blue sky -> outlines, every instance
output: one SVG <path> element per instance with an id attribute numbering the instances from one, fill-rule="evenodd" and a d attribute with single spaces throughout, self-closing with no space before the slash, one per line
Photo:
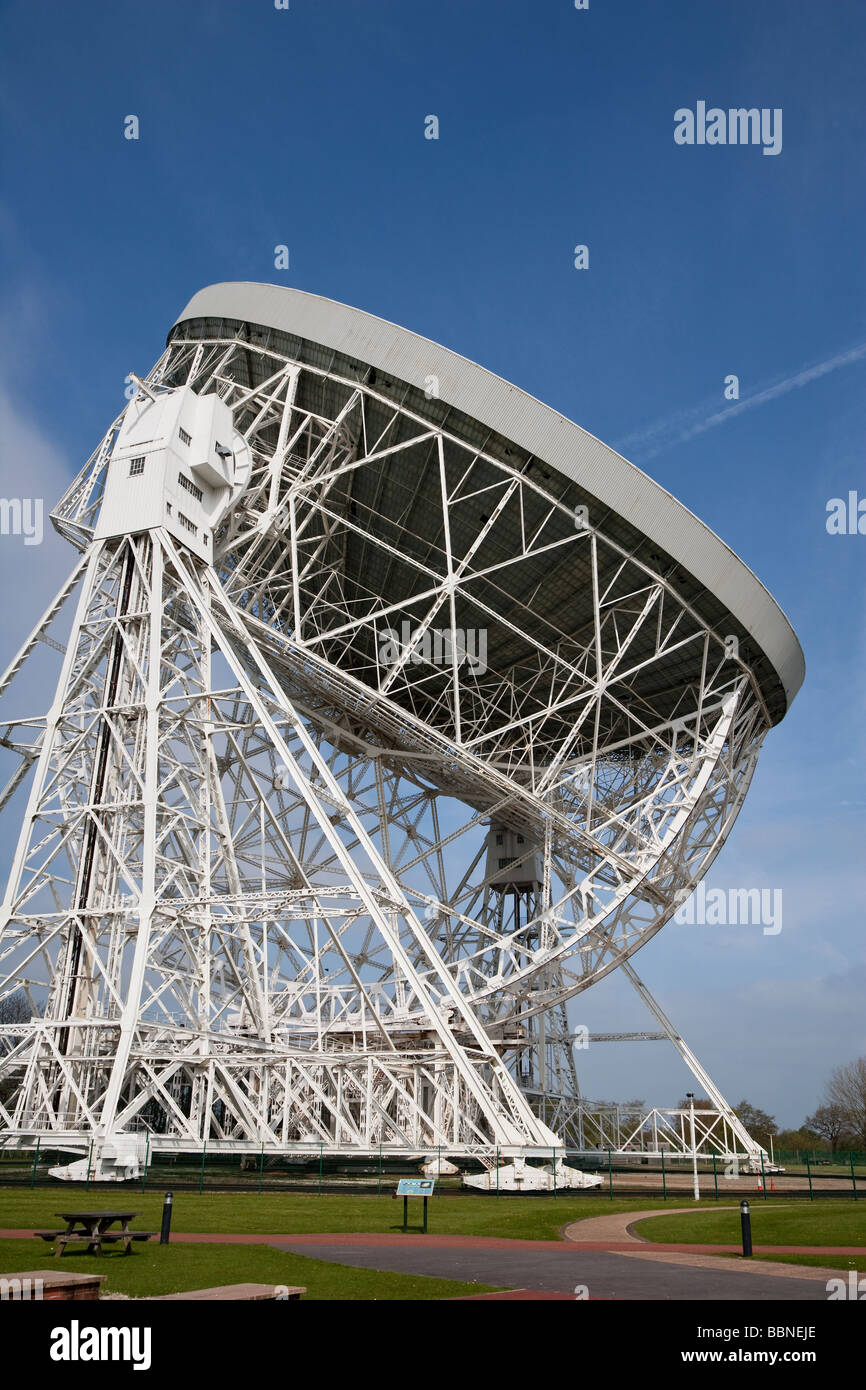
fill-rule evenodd
<path id="1" fill-rule="evenodd" d="M 50 506 L 123 403 L 124 374 L 147 369 L 194 290 L 219 279 L 278 281 L 346 301 L 440 341 L 518 384 L 621 450 L 713 527 L 755 570 L 793 620 L 807 655 L 807 683 L 783 724 L 769 735 L 751 794 L 708 884 L 783 889 L 784 928 L 669 926 L 634 962 L 730 1100 L 745 1096 L 792 1125 L 816 1106 L 829 1068 L 866 1052 L 864 919 L 866 632 L 866 536 L 828 536 L 826 501 L 865 488 L 866 354 L 801 380 L 801 373 L 866 345 L 863 239 L 866 10 L 848 1 L 734 0 L 722 7 L 685 0 L 594 0 L 581 12 L 568 0 L 442 0 L 428 7 L 399 0 L 295 0 L 282 12 L 269 0 L 188 0 L 183 4 L 7 3 L 0 8 L 2 97 L 0 487 L 3 496 L 43 495 Z M 54 537 L 38 548 L 0 537 L 0 664 L 4 664 L 70 565 L 73 553 Z M 619 1045 L 579 1053 L 589 1094 L 675 1103 L 689 1076 L 666 1047 Z M 783 109 L 783 148 L 775 158 L 752 146 L 676 146 L 673 112 L 697 104 Z M 611 979 L 572 1004 L 573 1020 L 603 1030 L 648 1026 L 627 985 Z M 724 378 L 739 376 L 741 401 L 788 382 L 768 399 L 696 433 L 693 429 L 724 409 Z M 274 245 L 290 247 L 290 270 L 274 270 Z M 125 115 L 139 116 L 140 140 L 123 139 Z M 589 269 L 573 269 L 574 245 L 589 246 Z M 439 116 L 440 139 L 424 140 L 426 115 Z"/>

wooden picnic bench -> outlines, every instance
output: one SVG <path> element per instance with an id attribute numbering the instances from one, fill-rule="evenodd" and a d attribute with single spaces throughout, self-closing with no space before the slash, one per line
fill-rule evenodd
<path id="1" fill-rule="evenodd" d="M 158 1232 L 130 1230 L 128 1223 L 140 1213 L 136 1212 L 102 1210 L 85 1212 L 81 1211 L 54 1213 L 67 1222 L 65 1230 L 37 1231 L 33 1234 L 44 1240 L 58 1245 L 58 1255 L 62 1257 L 68 1244 L 72 1242 L 86 1242 L 88 1254 L 102 1255 L 102 1244 L 123 1242 L 125 1255 L 130 1255 L 132 1241 L 147 1241 Z M 111 1230 L 115 1223 L 119 1224 L 120 1230 Z"/>

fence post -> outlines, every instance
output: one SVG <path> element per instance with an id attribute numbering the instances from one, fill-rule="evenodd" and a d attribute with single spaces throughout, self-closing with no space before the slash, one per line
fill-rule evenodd
<path id="1" fill-rule="evenodd" d="M 206 1138 L 203 1143 L 202 1157 L 200 1171 L 199 1195 L 201 1195 L 203 1190 L 203 1185 L 206 1150 Z"/>
<path id="2" fill-rule="evenodd" d="M 144 1168 L 142 1176 L 142 1184 L 141 1188 L 142 1194 L 144 1194 L 146 1184 L 149 1161 L 149 1132 L 146 1133 L 146 1148 Z"/>
<path id="3" fill-rule="evenodd" d="M 377 1195 L 381 1195 L 382 1169 L 382 1145 L 380 1140 L 379 1147 L 378 1180 L 377 1187 Z"/>
<path id="4" fill-rule="evenodd" d="M 31 1188 L 35 1187 L 36 1172 L 40 1149 L 40 1137 L 37 1135 L 36 1149 L 35 1151 L 30 1184 Z"/>
<path id="5" fill-rule="evenodd" d="M 716 1155 L 714 1151 L 712 1155 L 713 1163 L 713 1173 L 714 1183 L 715 1199 L 718 1200 L 718 1189 L 717 1168 Z"/>
<path id="6" fill-rule="evenodd" d="M 806 1159 L 807 1173 L 809 1185 L 810 1200 L 814 1200 L 809 1150 L 806 1153 Z"/>
<path id="7" fill-rule="evenodd" d="M 496 1149 L 496 1195 L 499 1196 L 499 1147 L 497 1144 Z"/>
<path id="8" fill-rule="evenodd" d="M 767 1199 L 766 1178 L 764 1163 L 764 1152 L 762 1148 L 761 1153 L 761 1166 L 762 1188 L 762 1194 L 765 1201 Z"/>
<path id="9" fill-rule="evenodd" d="M 557 1195 L 556 1168 L 556 1151 L 554 1147 L 553 1154 L 553 1172 L 554 1194 L 555 1199 Z"/>
<path id="10" fill-rule="evenodd" d="M 260 1196 L 262 1192 L 263 1178 L 264 1148 L 264 1143 L 262 1140 L 260 1156 L 258 1191 Z"/>
<path id="11" fill-rule="evenodd" d="M 323 1143 L 320 1142 L 319 1172 L 318 1173 L 318 1195 L 321 1195 L 322 1185 L 323 1152 Z"/>
<path id="12" fill-rule="evenodd" d="M 609 1148 L 608 1151 L 609 1186 L 610 1200 L 613 1200 L 613 1187 L 612 1164 L 612 1152 Z"/>
<path id="13" fill-rule="evenodd" d="M 93 1141 L 91 1138 L 89 1150 L 86 1183 L 86 1190 L 89 1190 L 89 1186 L 91 1167 Z"/>
<path id="14" fill-rule="evenodd" d="M 662 1169 L 663 1201 L 666 1201 L 666 1178 L 665 1155 L 665 1151 L 662 1147 L 661 1153 Z"/>
<path id="15" fill-rule="evenodd" d="M 856 1177 L 854 1165 L 854 1158 L 853 1151 L 849 1151 L 849 1159 L 851 1171 L 854 1200 L 858 1200 L 858 1197 L 856 1185 Z"/>

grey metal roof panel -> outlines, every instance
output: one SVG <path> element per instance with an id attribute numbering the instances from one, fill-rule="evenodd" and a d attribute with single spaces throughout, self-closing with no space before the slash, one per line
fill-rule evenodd
<path id="1" fill-rule="evenodd" d="M 776 670 L 789 706 L 805 677 L 803 652 L 789 620 L 757 577 L 715 533 L 655 481 L 587 431 L 517 387 L 449 349 L 364 311 L 297 289 L 250 282 L 229 282 L 208 286 L 193 296 L 176 323 L 208 317 L 257 324 L 315 342 L 330 350 L 364 362 L 423 391 L 429 375 L 437 376 L 439 400 L 469 415 L 582 486 L 662 548 L 721 601 L 751 635 Z"/>

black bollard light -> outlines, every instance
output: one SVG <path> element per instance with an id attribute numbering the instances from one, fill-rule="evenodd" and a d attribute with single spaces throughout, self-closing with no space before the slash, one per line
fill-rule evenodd
<path id="1" fill-rule="evenodd" d="M 743 1252 L 744 1257 L 752 1257 L 752 1242 L 750 1218 L 750 1208 L 747 1200 L 742 1200 L 740 1204 L 741 1218 L 741 1225 Z"/>
<path id="2" fill-rule="evenodd" d="M 169 1240 L 173 1201 L 173 1195 L 170 1191 L 165 1193 L 160 1236 L 160 1244 L 168 1244 Z"/>

